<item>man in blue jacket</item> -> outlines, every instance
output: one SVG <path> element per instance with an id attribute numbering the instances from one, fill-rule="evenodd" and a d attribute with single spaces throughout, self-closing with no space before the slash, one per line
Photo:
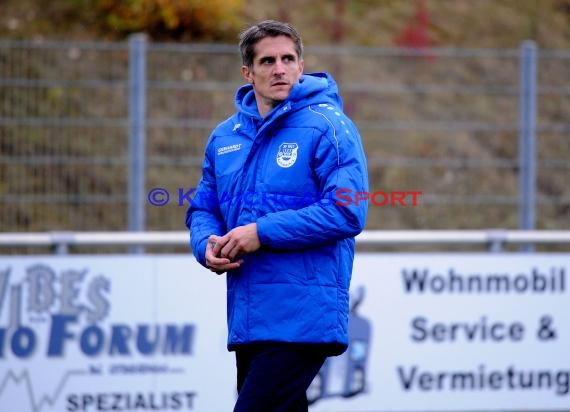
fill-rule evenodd
<path id="1" fill-rule="evenodd" d="M 359 132 L 342 110 L 342 103 L 335 81 L 326 73 L 303 74 L 302 40 L 290 24 L 266 20 L 241 33 L 240 48 L 243 62 L 242 73 L 247 83 L 236 92 L 237 112 L 215 128 L 206 146 L 202 178 L 187 213 L 186 224 L 190 230 L 192 251 L 202 265 L 219 274 L 227 272 L 227 301 L 228 349 L 236 352 L 238 398 L 234 412 L 308 411 L 306 391 L 327 357 L 344 353 L 348 344 L 349 289 L 354 255 L 354 237 L 364 229 L 368 202 L 360 200 L 368 189 L 367 167 Z M 355 193 L 354 202 L 336 202 L 336 192 Z"/>

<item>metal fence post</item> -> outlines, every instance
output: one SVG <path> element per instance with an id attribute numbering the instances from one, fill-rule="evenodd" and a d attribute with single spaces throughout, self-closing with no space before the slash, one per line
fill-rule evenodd
<path id="1" fill-rule="evenodd" d="M 537 85 L 537 47 L 534 41 L 524 41 L 520 48 L 520 79 L 519 114 L 519 228 L 523 230 L 533 230 L 535 225 L 536 170 L 536 149 Z M 520 248 L 525 251 L 533 251 L 532 245 L 525 245 Z"/>
<path id="2" fill-rule="evenodd" d="M 146 48 L 147 40 L 145 34 L 134 34 L 129 39 L 129 133 L 128 200 L 128 231 L 145 231 L 145 172 L 146 168 L 145 161 L 146 119 Z M 144 253 L 143 246 L 134 246 L 130 248 L 130 253 Z"/>

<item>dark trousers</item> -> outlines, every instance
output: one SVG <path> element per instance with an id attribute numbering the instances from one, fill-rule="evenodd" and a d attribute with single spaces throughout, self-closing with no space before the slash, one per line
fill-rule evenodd
<path id="1" fill-rule="evenodd" d="M 323 348 L 313 345 L 278 343 L 257 343 L 239 346 L 236 350 L 237 380 L 238 398 L 233 412 L 308 412 L 308 406 L 306 392 L 310 384 L 319 371 L 327 356 Z"/>

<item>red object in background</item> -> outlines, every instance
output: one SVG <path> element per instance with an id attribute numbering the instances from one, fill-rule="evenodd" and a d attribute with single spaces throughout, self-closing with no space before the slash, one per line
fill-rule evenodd
<path id="1" fill-rule="evenodd" d="M 406 26 L 401 34 L 395 38 L 395 44 L 402 47 L 419 48 L 424 48 L 429 45 L 428 30 L 429 21 L 425 3 L 425 0 L 417 0 L 416 5 L 416 12 L 414 17 Z"/>

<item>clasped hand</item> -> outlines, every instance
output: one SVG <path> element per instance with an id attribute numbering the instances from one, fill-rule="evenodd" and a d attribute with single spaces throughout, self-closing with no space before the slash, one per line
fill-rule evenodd
<path id="1" fill-rule="evenodd" d="M 223 236 L 211 235 L 208 239 L 208 244 L 205 255 L 207 267 L 212 271 L 218 274 L 222 274 L 228 271 L 239 268 L 243 262 L 242 258 L 245 254 L 253 252 L 260 248 L 260 242 L 257 233 L 257 227 L 256 223 L 251 223 L 246 225 L 236 227 Z"/>

